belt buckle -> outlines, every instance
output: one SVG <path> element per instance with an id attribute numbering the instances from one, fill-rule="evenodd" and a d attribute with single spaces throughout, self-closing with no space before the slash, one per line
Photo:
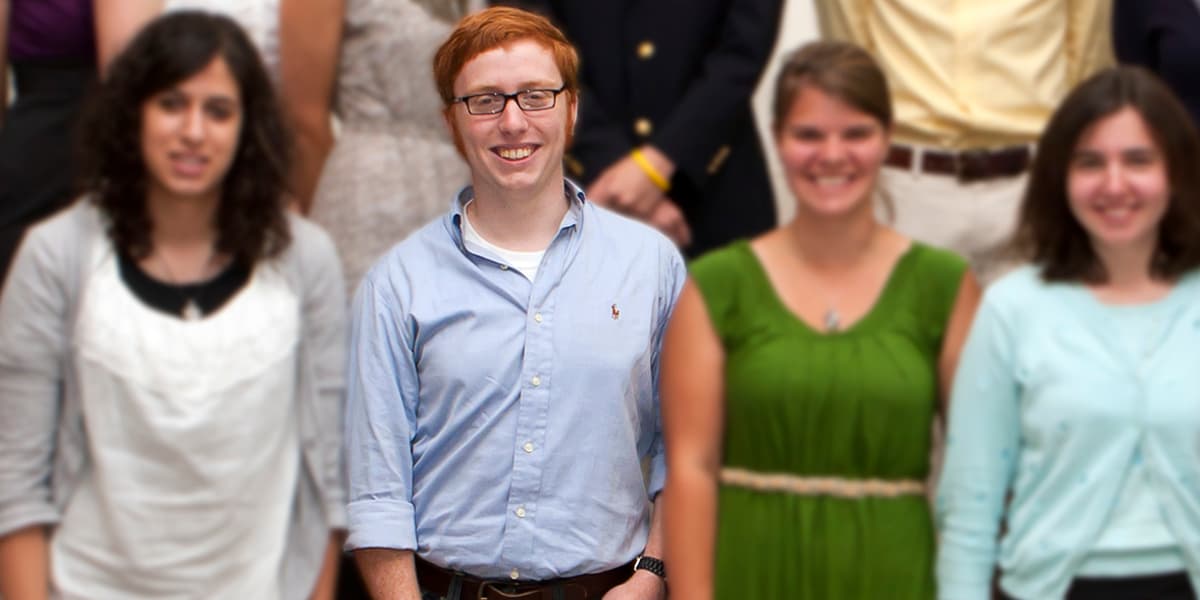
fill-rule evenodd
<path id="1" fill-rule="evenodd" d="M 960 183 L 967 183 L 980 180 L 987 179 L 989 175 L 990 152 L 985 149 L 967 149 L 955 154 L 955 166 L 956 176 Z"/>
<path id="2" fill-rule="evenodd" d="M 541 590 L 535 587 L 524 592 L 519 592 L 520 585 L 504 581 L 485 581 L 479 584 L 476 600 L 517 600 L 537 598 L 541 594 Z M 493 593 L 497 594 L 494 597 L 488 594 Z M 512 591 L 505 591 L 506 588 Z"/>

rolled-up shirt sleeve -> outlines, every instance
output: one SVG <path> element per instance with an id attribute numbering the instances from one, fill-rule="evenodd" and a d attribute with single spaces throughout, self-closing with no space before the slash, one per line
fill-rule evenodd
<path id="1" fill-rule="evenodd" d="M 975 319 L 961 358 L 953 387 L 944 468 L 936 499 L 936 510 L 941 538 L 937 563 L 938 597 L 944 600 L 985 600 L 991 597 L 992 579 L 998 556 L 998 532 L 1005 508 L 1006 493 L 1014 474 L 1020 434 L 1019 395 L 1012 339 L 1000 310 L 985 300 Z"/>
<path id="2" fill-rule="evenodd" d="M 373 279 L 367 278 L 360 287 L 353 303 L 350 348 L 347 375 L 346 455 L 349 478 L 348 529 L 347 549 L 380 548 L 416 550 L 416 536 L 412 495 L 413 465 L 412 442 L 415 429 L 418 382 L 412 342 L 413 338 L 400 299 L 389 296 Z"/>

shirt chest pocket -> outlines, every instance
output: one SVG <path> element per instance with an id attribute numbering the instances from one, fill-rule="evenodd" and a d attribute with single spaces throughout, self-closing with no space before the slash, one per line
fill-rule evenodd
<path id="1" fill-rule="evenodd" d="M 598 374 L 626 377 L 648 372 L 652 364 L 655 349 L 654 304 L 652 299 L 632 298 L 628 300 L 615 297 L 588 300 L 565 307 L 560 305 L 556 311 L 555 346 L 559 350 L 557 359 L 566 369 L 585 369 Z"/>

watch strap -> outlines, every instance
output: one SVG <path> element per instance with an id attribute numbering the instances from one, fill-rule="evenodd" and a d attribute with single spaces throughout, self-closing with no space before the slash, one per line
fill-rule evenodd
<path id="1" fill-rule="evenodd" d="M 634 562 L 634 571 L 641 570 L 645 570 L 650 572 L 665 580 L 666 578 L 666 571 L 664 562 L 660 559 L 655 557 L 643 555 L 639 555 Z"/>

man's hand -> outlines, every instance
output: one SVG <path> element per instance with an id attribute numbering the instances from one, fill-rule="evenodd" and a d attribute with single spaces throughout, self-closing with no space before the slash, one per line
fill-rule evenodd
<path id="1" fill-rule="evenodd" d="M 603 171 L 587 191 L 588 198 L 599 204 L 643 221 L 649 220 L 655 208 L 665 197 L 663 192 L 637 163 L 630 156 L 626 156 Z M 643 146 L 641 150 L 644 157 L 665 180 L 669 181 L 674 172 L 674 164 L 663 154 L 652 146 Z"/>
<path id="2" fill-rule="evenodd" d="M 685 248 L 692 243 L 692 236 L 691 231 L 679 207 L 669 199 L 664 198 L 657 205 L 646 222 L 666 235 L 680 248 Z"/>
<path id="3" fill-rule="evenodd" d="M 645 570 L 638 570 L 624 583 L 614 588 L 604 595 L 602 600 L 663 600 L 666 596 L 666 585 L 663 579 Z"/>

